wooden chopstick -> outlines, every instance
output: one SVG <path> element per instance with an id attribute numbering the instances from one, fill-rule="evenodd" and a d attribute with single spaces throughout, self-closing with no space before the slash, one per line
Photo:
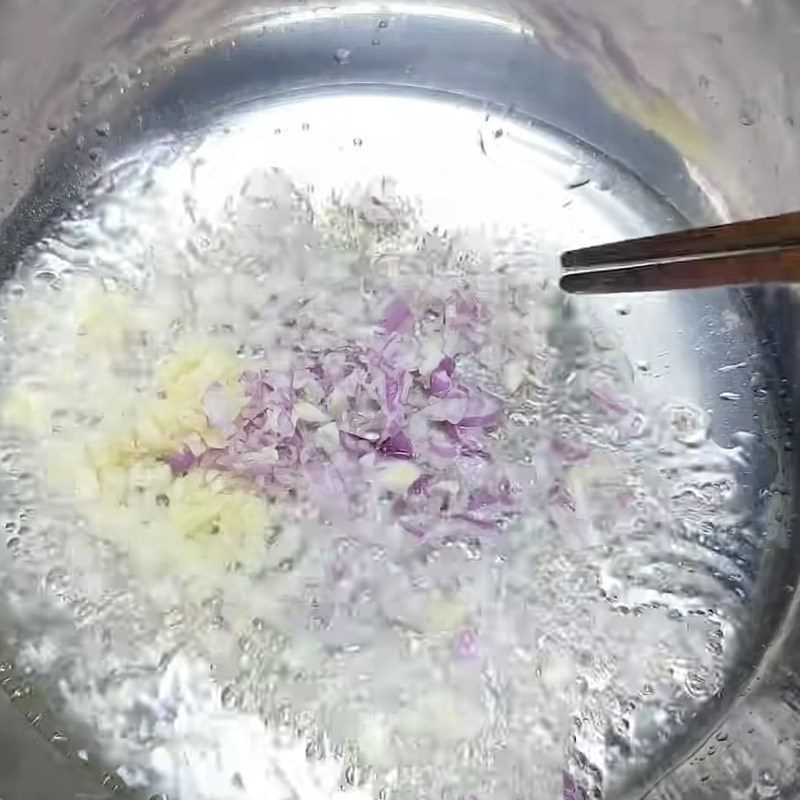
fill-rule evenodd
<path id="1" fill-rule="evenodd" d="M 733 285 L 800 281 L 800 211 L 778 216 L 672 233 L 585 248 L 566 252 L 562 256 L 561 287 L 566 291 L 576 293 L 608 293 L 700 288 Z"/>

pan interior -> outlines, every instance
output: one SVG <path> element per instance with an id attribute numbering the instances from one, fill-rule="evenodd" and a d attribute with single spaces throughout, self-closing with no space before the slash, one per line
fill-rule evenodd
<path id="1" fill-rule="evenodd" d="M 447 86 L 414 87 L 359 80 L 359 54 L 312 30 L 335 76 L 347 70 L 348 84 L 231 94 L 221 78 L 209 81 L 208 113 L 175 115 L 176 88 L 160 94 L 169 125 L 150 136 L 116 136 L 115 118 L 80 136 L 98 177 L 64 216 L 48 221 L 4 289 L 3 503 L 8 544 L 3 577 L 6 620 L 17 666 L 31 673 L 77 740 L 133 789 L 194 798 L 329 794 L 344 790 L 405 796 L 552 797 L 575 783 L 616 796 L 638 792 L 700 741 L 751 674 L 780 617 L 776 557 L 790 544 L 780 526 L 781 453 L 764 390 L 771 369 L 741 294 L 721 291 L 571 300 L 556 291 L 560 250 L 667 230 L 686 222 L 671 204 L 608 155 L 517 107 Z M 130 413 L 152 388 L 156 366 L 190 340 L 214 338 L 242 358 L 270 358 L 276 343 L 299 345 L 289 305 L 337 318 L 345 341 L 380 323 L 385 303 L 397 292 L 421 292 L 429 285 L 469 289 L 491 310 L 488 343 L 506 323 L 530 328 L 530 358 L 541 358 L 540 373 L 519 389 L 500 348 L 473 376 L 504 401 L 504 424 L 492 442 L 533 496 L 492 535 L 424 542 L 354 536 L 349 523 L 322 515 L 275 551 L 273 535 L 252 569 L 218 547 L 198 560 L 168 538 L 133 525 L 128 495 L 114 516 L 85 498 L 75 479 L 88 436 Z M 29 403 L 22 425 L 12 409 L 20 386 L 60 395 L 41 425 Z M 515 34 L 461 20 L 488 49 Z M 330 575 L 343 564 L 359 574 L 343 597 Z M 129 312 L 141 320 L 134 341 L 122 320 Z M 369 22 L 379 41 L 391 23 L 377 17 Z M 202 57 L 186 73 L 192 87 L 205 68 Z"/>

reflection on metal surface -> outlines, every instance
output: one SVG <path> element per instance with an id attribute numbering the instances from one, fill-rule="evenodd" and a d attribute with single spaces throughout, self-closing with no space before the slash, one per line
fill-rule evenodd
<path id="1" fill-rule="evenodd" d="M 103 18 L 94 4 L 52 5 L 48 28 L 65 30 L 63 50 L 53 41 L 51 64 L 38 73 L 26 60 L 25 40 L 42 26 L 36 9 L 0 8 L 0 44 L 13 58 L 0 65 L 0 128 L 10 127 L 0 138 L 0 208 L 9 213 L 0 228 L 0 257 L 7 274 L 53 218 L 71 212 L 87 191 L 101 194 L 113 183 L 119 194 L 151 167 L 157 172 L 165 206 L 181 202 L 193 152 L 206 166 L 193 198 L 203 216 L 214 218 L 255 160 L 283 169 L 322 198 L 382 173 L 396 176 L 400 193 L 418 200 L 427 225 L 478 230 L 491 248 L 504 248 L 544 275 L 557 273 L 556 253 L 562 248 L 668 229 L 684 221 L 709 222 L 725 207 L 769 213 L 796 199 L 793 117 L 797 100 L 790 78 L 800 69 L 789 41 L 798 24 L 788 2 L 738 8 L 716 1 L 681 8 L 653 2 L 647 27 L 640 1 L 602 4 L 563 2 L 563 19 L 555 24 L 550 2 L 492 9 L 403 6 L 277 11 L 262 18 L 233 3 L 118 4 Z M 726 450 L 749 449 L 741 480 L 756 543 L 730 555 L 749 578 L 747 600 L 725 632 L 728 662 L 724 682 L 692 721 L 680 718 L 642 732 L 638 750 L 625 751 L 613 730 L 602 748 L 588 754 L 605 768 L 599 781 L 607 798 L 638 797 L 657 781 L 652 798 L 790 797 L 796 782 L 798 719 L 795 614 L 787 616 L 796 576 L 794 529 L 795 311 L 791 294 L 778 291 L 670 296 L 586 302 L 576 312 L 616 336 L 645 397 L 683 402 L 709 413 L 715 443 Z M 597 90 L 605 73 L 620 77 L 617 106 Z M 7 788 L 10 800 L 32 797 L 28 772 Z M 762 113 L 739 123 L 742 104 L 756 93 Z M 81 74 L 84 51 L 103 80 Z M 128 34 L 143 29 L 155 38 L 145 44 Z M 759 673 L 758 666 L 773 639 L 777 642 Z M 686 60 L 675 64 L 676 42 Z M 692 675 L 687 688 L 703 693 Z M 42 768 L 58 775 L 58 763 Z"/>
<path id="2" fill-rule="evenodd" d="M 320 21 L 340 20 L 350 17 L 367 17 L 382 20 L 387 23 L 383 30 L 388 26 L 388 20 L 416 16 L 432 19 L 452 20 L 470 24 L 495 26 L 515 34 L 521 33 L 525 28 L 520 20 L 515 21 L 501 14 L 493 14 L 491 9 L 470 8 L 453 4 L 426 4 L 422 6 L 413 2 L 355 2 L 342 6 L 319 7 L 310 9 L 301 5 L 293 7 L 286 6 L 274 15 L 264 18 L 263 13 L 257 12 L 250 26 L 237 20 L 236 29 L 238 35 L 247 35 L 285 26 Z"/>

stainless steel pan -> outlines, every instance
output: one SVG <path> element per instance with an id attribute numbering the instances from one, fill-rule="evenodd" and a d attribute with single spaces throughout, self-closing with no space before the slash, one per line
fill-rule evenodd
<path id="1" fill-rule="evenodd" d="M 331 141 L 391 141 L 389 168 L 408 180 L 452 221 L 487 218 L 514 227 L 530 220 L 535 235 L 517 248 L 532 250 L 535 265 L 555 268 L 558 250 L 663 230 L 781 213 L 800 207 L 800 7 L 791 0 L 607 0 L 520 0 L 516 2 L 433 4 L 418 2 L 316 6 L 212 0 L 5 0 L 0 9 L 0 266 L 7 277 L 57 216 L 91 214 L 85 196 L 113 181 L 123 199 L 132 175 L 163 161 L 254 103 L 270 109 L 281 158 L 296 165 L 309 155 L 314 181 L 336 187 L 337 172 L 313 152 Z M 731 556 L 744 580 L 725 678 L 692 719 L 666 722 L 635 750 L 622 753 L 609 733 L 605 773 L 597 783 L 606 798 L 800 798 L 800 620 L 797 609 L 798 546 L 797 515 L 798 311 L 796 288 L 774 287 L 635 297 L 623 309 L 615 299 L 586 299 L 578 309 L 615 332 L 632 364 L 648 365 L 640 379 L 653 397 L 680 398 L 713 414 L 713 436 L 720 447 L 735 448 L 743 431 L 754 450 L 742 477 L 750 522 L 760 535 Z M 0 696 L 0 796 L 7 799 L 111 797 L 128 790 L 101 757 L 79 758 L 81 733 L 66 739 L 69 722 L 48 706 L 49 693 L 15 664 L 15 632 L 9 622 Z M 434 181 L 419 183 L 422 172 L 469 174 L 487 159 L 500 164 L 515 157 L 505 145 L 530 130 L 542 188 L 540 205 L 532 205 L 525 186 L 504 202 L 484 202 L 482 184 L 462 185 L 450 195 Z M 427 115 L 425 103 L 465 110 L 481 121 L 467 135 L 456 117 Z M 235 122 L 232 132 L 248 147 L 247 124 Z M 305 128 L 322 131 L 316 145 L 301 139 Z M 385 97 L 405 99 L 402 106 L 375 104 Z M 568 194 L 555 207 L 555 188 Z M 547 177 L 544 162 L 559 168 Z"/>

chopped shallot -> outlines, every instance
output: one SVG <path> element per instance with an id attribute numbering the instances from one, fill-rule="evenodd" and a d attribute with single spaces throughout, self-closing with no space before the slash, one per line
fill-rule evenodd
<path id="1" fill-rule="evenodd" d="M 321 513 L 344 513 L 374 486 L 395 496 L 394 514 L 401 527 L 418 538 L 489 533 L 516 508 L 517 497 L 507 480 L 483 469 L 494 460 L 487 432 L 503 423 L 503 409 L 500 399 L 459 377 L 457 354 L 479 347 L 488 313 L 473 293 L 460 288 L 442 301 L 425 300 L 425 309 L 414 308 L 408 300 L 396 296 L 384 311 L 382 328 L 367 342 L 348 340 L 329 348 L 295 346 L 289 368 L 242 371 L 239 381 L 242 399 L 238 407 L 232 399 L 236 394 L 216 383 L 209 386 L 201 399 L 210 427 L 219 435 L 210 447 L 194 434 L 186 440 L 184 449 L 166 459 L 176 475 L 197 468 L 221 470 L 250 479 L 270 500 L 302 493 L 318 503 Z M 439 320 L 432 333 L 435 345 L 422 352 L 411 335 L 421 318 Z M 447 341 L 448 332 L 457 334 L 462 343 L 446 356 L 438 344 Z M 421 365 L 437 356 L 431 371 Z"/>

